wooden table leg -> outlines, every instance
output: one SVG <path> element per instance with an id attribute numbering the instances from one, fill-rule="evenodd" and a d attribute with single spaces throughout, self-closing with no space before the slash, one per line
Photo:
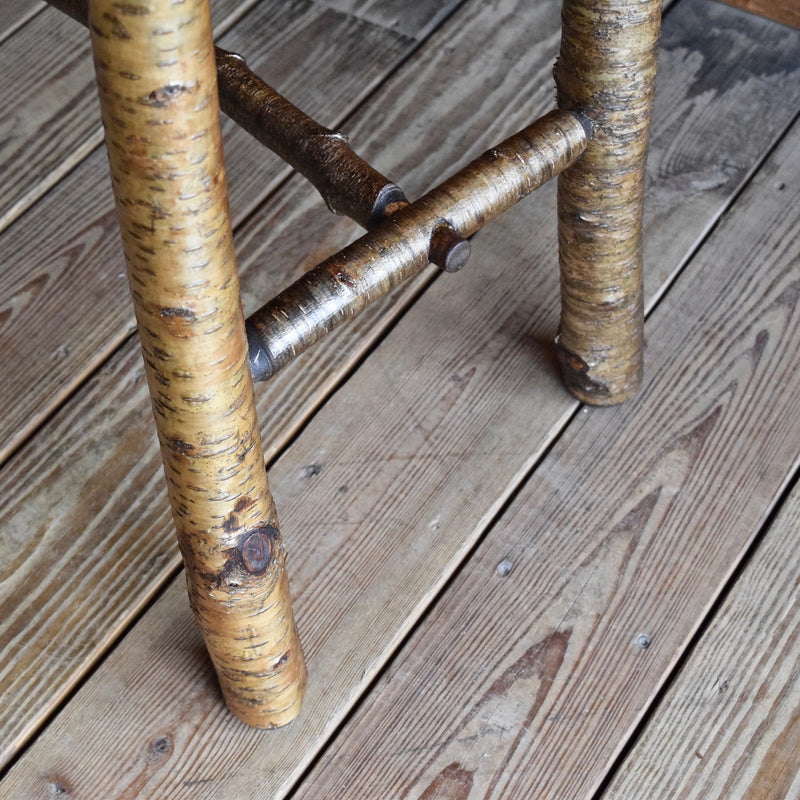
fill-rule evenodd
<path id="1" fill-rule="evenodd" d="M 582 159 L 559 176 L 558 203 L 562 306 L 558 350 L 565 381 L 576 397 L 591 404 L 608 405 L 626 401 L 639 387 L 642 373 L 643 309 L 641 229 L 646 154 L 653 97 L 662 0 L 564 0 L 561 48 L 555 71 L 559 107 L 580 112 L 592 127 L 592 138 Z"/>
<path id="2" fill-rule="evenodd" d="M 172 509 L 185 566 L 190 598 L 229 707 L 241 719 L 260 728 L 287 724 L 298 713 L 306 682 L 305 665 L 293 622 L 285 566 L 285 554 L 265 470 L 246 355 L 247 348 L 229 218 L 219 124 L 215 63 L 208 0 L 147 0 L 133 5 L 107 0 L 91 0 L 89 19 L 106 140 L 128 271 Z"/>

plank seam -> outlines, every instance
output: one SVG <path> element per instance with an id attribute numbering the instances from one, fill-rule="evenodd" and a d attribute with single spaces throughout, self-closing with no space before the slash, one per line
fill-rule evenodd
<path id="1" fill-rule="evenodd" d="M 658 712 L 671 688 L 705 636 L 720 610 L 752 561 L 787 500 L 800 483 L 800 459 L 789 472 L 783 486 L 777 493 L 762 523 L 723 583 L 717 595 L 710 602 L 705 614 L 701 616 L 695 630 L 691 633 L 683 650 L 673 663 L 654 694 L 652 700 L 642 711 L 639 720 L 634 724 L 597 788 L 587 800 L 602 800 L 607 790 L 646 730 L 653 716 Z"/>
<path id="2" fill-rule="evenodd" d="M 93 154 L 104 142 L 104 133 L 98 115 L 98 128 L 94 134 L 86 138 L 65 161 L 34 185 L 11 207 L 0 218 L 0 233 L 7 229 L 70 173 Z M 227 15 L 219 24 L 214 26 L 214 40 L 226 33 L 233 27 L 258 4 L 258 0 L 246 0 L 238 8 Z M 45 4 L 35 13 L 23 19 L 6 34 L 0 37 L 0 45 L 49 6 Z"/>
<path id="3" fill-rule="evenodd" d="M 729 198 L 719 208 L 695 243 L 688 251 L 671 276 L 667 278 L 645 307 L 645 313 L 648 317 L 660 304 L 669 290 L 685 271 L 750 185 L 758 173 L 789 134 L 794 125 L 800 123 L 800 107 L 789 122 L 776 135 L 772 142 L 767 146 L 762 154 L 742 178 L 738 186 L 734 188 Z"/>
<path id="4" fill-rule="evenodd" d="M 337 724 L 323 744 L 319 747 L 285 796 L 285 800 L 296 800 L 305 780 L 323 758 L 341 731 L 345 729 L 379 682 L 402 654 L 407 644 L 419 628 L 436 608 L 440 601 L 459 577 L 464 567 L 471 559 L 515 500 L 541 464 L 545 460 L 583 408 L 584 404 L 575 401 L 575 406 L 567 415 L 558 431 L 545 446 L 531 465 L 503 500 L 501 504 L 487 522 L 483 531 L 463 554 L 454 569 L 441 584 L 410 628 L 395 645 L 379 669 L 363 688 L 347 712 Z"/>
<path id="5" fill-rule="evenodd" d="M 95 660 L 86 663 L 83 670 L 75 675 L 75 680 L 69 685 L 65 686 L 62 697 L 31 729 L 25 741 L 0 769 L 0 784 L 24 755 L 29 747 L 58 717 L 84 685 L 105 662 L 111 655 L 116 647 L 160 599 L 165 589 L 182 571 L 182 564 L 176 563 L 168 572 L 169 578 L 161 585 L 154 585 L 151 593 L 143 598 L 139 608 L 117 632 L 110 636 L 105 646 L 99 646 Z"/>
<path id="6" fill-rule="evenodd" d="M 45 9 L 48 5 L 44 4 L 36 8 L 35 8 L 22 16 L 5 31 L 0 36 L 0 45 L 1 45 L 29 23 Z"/>

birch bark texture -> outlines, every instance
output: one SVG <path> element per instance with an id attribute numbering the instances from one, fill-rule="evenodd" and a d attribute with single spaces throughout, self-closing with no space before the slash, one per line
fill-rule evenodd
<path id="1" fill-rule="evenodd" d="M 570 111 L 554 110 L 490 149 L 414 202 L 398 208 L 376 229 L 324 261 L 251 315 L 246 324 L 250 343 L 251 371 L 257 381 L 269 378 L 333 330 L 361 313 L 367 306 L 424 269 L 429 262 L 440 263 L 448 271 L 447 260 L 433 256 L 437 235 L 444 230 L 452 232 L 457 242 L 462 242 L 578 159 L 585 150 L 587 137 L 582 121 Z M 457 250 L 453 249 L 454 261 L 459 261 Z"/>
<path id="2" fill-rule="evenodd" d="M 559 107 L 581 113 L 592 125 L 592 135 L 583 158 L 558 177 L 559 256 L 561 272 L 561 318 L 557 347 L 566 385 L 579 400 L 597 405 L 612 405 L 629 399 L 638 390 L 642 378 L 644 313 L 641 234 L 646 158 L 654 91 L 662 0 L 564 0 L 562 11 L 562 40 L 554 73 Z"/>
<path id="3" fill-rule="evenodd" d="M 215 61 L 208 0 L 145 0 L 134 5 L 102 0 L 91 0 L 89 21 L 103 124 L 128 273 L 174 520 L 185 565 L 189 596 L 230 710 L 248 724 L 266 728 L 286 724 L 299 713 L 307 675 L 291 611 L 284 549 L 266 475 L 247 359 L 247 346 L 231 232 L 220 131 Z"/>

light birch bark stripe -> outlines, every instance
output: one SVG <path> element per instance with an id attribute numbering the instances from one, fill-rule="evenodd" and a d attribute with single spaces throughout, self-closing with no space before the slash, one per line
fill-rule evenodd
<path id="1" fill-rule="evenodd" d="M 561 277 L 561 324 L 557 342 L 564 380 L 578 399 L 603 406 L 624 401 L 636 392 L 641 382 L 643 338 L 643 293 L 641 227 L 647 146 L 653 98 L 662 0 L 565 0 L 562 12 L 562 42 L 555 71 L 559 107 L 579 111 L 591 121 L 594 130 L 584 158 L 560 175 L 558 204 Z"/>
<path id="2" fill-rule="evenodd" d="M 222 156 L 213 43 L 207 0 L 190 0 L 177 4 L 164 0 L 128 5 L 101 0 L 90 4 L 89 19 L 106 141 L 129 276 L 173 514 L 186 569 L 190 597 L 230 709 L 247 723 L 264 728 L 284 724 L 297 715 L 305 684 L 305 669 L 291 614 L 283 548 L 265 471 L 246 356 L 246 342 L 228 212 L 226 183 Z"/>

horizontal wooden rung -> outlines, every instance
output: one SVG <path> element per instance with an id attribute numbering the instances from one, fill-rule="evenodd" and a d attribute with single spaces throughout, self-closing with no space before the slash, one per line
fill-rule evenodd
<path id="1" fill-rule="evenodd" d="M 515 203 L 575 162 L 586 148 L 589 137 L 588 124 L 577 113 L 556 109 L 488 151 L 412 204 L 403 206 L 380 226 L 314 268 L 247 319 L 251 371 L 255 380 L 268 379 L 306 349 L 408 278 L 423 271 L 444 238 L 455 270 L 462 264 L 466 252 L 462 246 L 458 255 L 458 242 L 470 236 Z"/>

